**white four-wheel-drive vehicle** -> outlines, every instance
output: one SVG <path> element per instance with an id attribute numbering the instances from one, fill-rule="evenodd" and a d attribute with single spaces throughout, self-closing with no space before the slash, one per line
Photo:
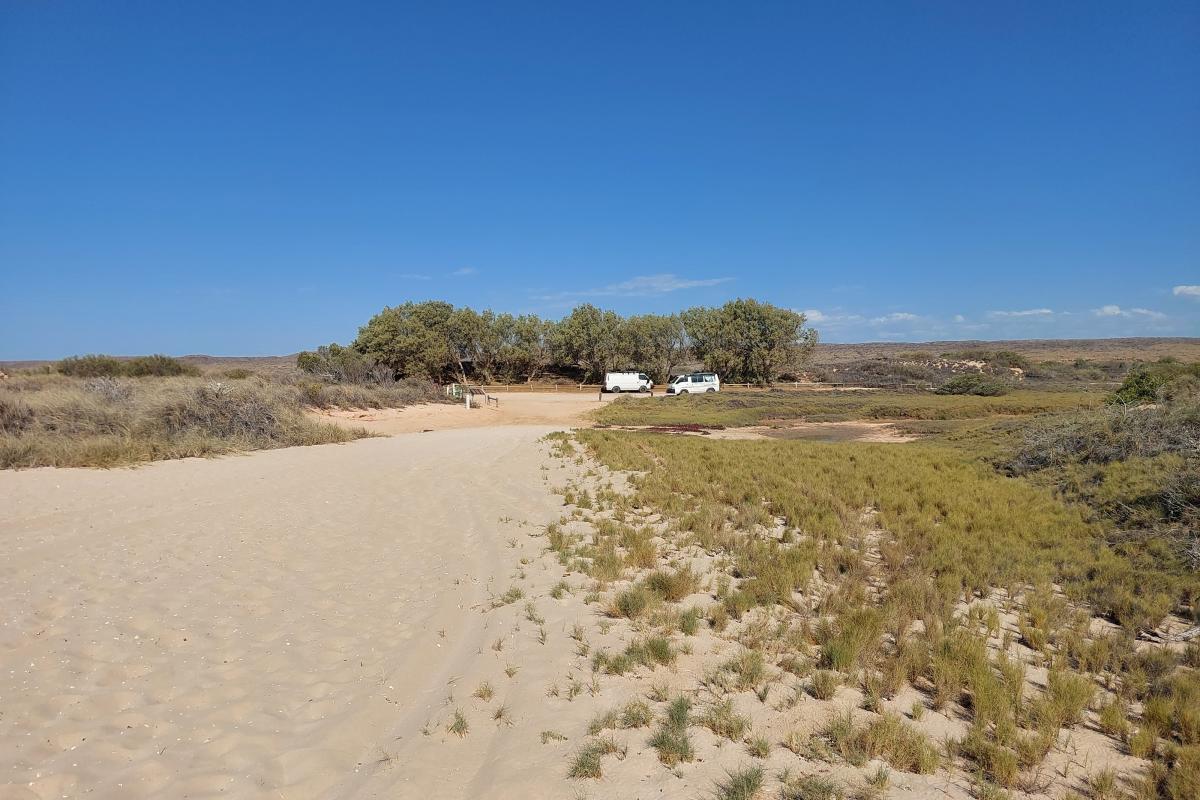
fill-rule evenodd
<path id="1" fill-rule="evenodd" d="M 609 392 L 618 392 L 629 391 L 633 392 L 652 391 L 653 383 L 647 374 L 639 372 L 606 372 L 604 378 L 604 391 Z"/>
<path id="2" fill-rule="evenodd" d="M 668 383 L 665 390 L 667 394 L 681 395 L 690 393 L 715 392 L 720 391 L 720 380 L 716 373 L 708 372 L 697 372 L 672 378 Z"/>

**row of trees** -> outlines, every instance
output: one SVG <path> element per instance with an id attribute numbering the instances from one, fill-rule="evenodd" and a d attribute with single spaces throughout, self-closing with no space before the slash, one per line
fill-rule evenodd
<path id="1" fill-rule="evenodd" d="M 766 383 L 800 368 L 817 340 L 816 331 L 805 326 L 805 315 L 751 299 L 738 299 L 717 308 L 697 307 L 672 315 L 647 314 L 625 317 L 589 304 L 579 306 L 560 321 L 459 307 L 437 300 L 385 308 L 360 329 L 357 339 L 347 348 L 335 344 L 300 354 L 299 367 L 333 381 L 356 381 L 394 377 L 423 377 L 433 380 L 532 381 L 552 369 L 579 373 L 584 380 L 600 378 L 606 371 L 626 369 L 645 371 L 660 383 L 685 363 L 698 363 L 729 381 Z"/>

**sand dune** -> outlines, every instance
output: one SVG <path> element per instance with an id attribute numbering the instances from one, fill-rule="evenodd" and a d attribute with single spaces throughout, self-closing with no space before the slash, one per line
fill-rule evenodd
<path id="1" fill-rule="evenodd" d="M 222 459 L 163 462 L 132 470 L 36 470 L 0 473 L 0 664 L 0 797 L 356 797 L 378 783 L 408 788 L 385 796 L 473 797 L 472 781 L 519 787 L 493 796 L 528 796 L 519 768 L 542 727 L 525 719 L 517 752 L 491 751 L 493 735 L 509 727 L 471 710 L 473 735 L 460 740 L 443 730 L 451 701 L 471 709 L 472 686 L 454 686 L 466 676 L 488 675 L 507 696 L 514 719 L 537 711 L 520 693 L 540 696 L 539 671 L 554 669 L 552 656 L 511 680 L 502 668 L 526 648 L 542 647 L 529 632 L 504 653 L 491 648 L 498 636 L 518 637 L 522 602 L 488 613 L 489 599 L 505 592 L 522 558 L 531 563 L 542 550 L 526 522 L 547 521 L 562 502 L 545 485 L 543 427 L 502 427 L 359 441 L 349 445 L 290 449 Z M 395 760 L 410 740 L 436 738 L 475 756 L 420 763 Z M 523 583 L 527 590 L 562 578 L 541 568 Z"/>

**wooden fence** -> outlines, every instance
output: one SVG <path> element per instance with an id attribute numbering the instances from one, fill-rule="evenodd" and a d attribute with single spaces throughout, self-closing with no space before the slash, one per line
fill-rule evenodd
<path id="1" fill-rule="evenodd" d="M 880 383 L 798 382 L 779 382 L 767 387 L 746 383 L 721 383 L 722 390 L 746 391 L 762 391 L 783 389 L 816 391 L 833 388 L 838 389 L 899 389 L 926 390 L 934 388 L 932 383 Z M 601 384 L 565 383 L 540 384 L 516 384 L 472 385 L 472 388 L 492 394 L 511 392 L 563 393 L 599 393 Z M 656 394 L 661 393 L 662 388 L 656 388 Z"/>

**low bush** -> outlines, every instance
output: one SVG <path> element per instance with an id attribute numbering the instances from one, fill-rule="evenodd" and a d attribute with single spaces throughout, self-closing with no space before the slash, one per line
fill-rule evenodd
<path id="1" fill-rule="evenodd" d="M 1184 394 L 1194 394 L 1195 379 L 1200 378 L 1200 363 L 1185 363 L 1172 359 L 1163 359 L 1156 362 L 1137 366 L 1128 373 L 1120 386 L 1109 398 L 1109 402 L 1119 404 L 1151 403 L 1164 399 L 1170 399 L 1169 395 Z"/>
<path id="2" fill-rule="evenodd" d="M 126 365 L 136 362 L 85 356 L 66 368 L 89 375 L 83 378 L 59 374 L 21 376 L 0 382 L 0 468 L 47 466 L 112 466 L 160 459 L 209 455 L 248 450 L 347 441 L 368 435 L 365 431 L 342 428 L 312 420 L 305 412 L 307 407 L 355 403 L 398 406 L 444 398 L 425 384 L 400 383 L 389 386 L 322 386 L 316 404 L 301 383 L 257 378 L 228 383 L 185 376 L 155 377 L 153 372 L 168 369 L 157 357 L 145 360 L 137 378 L 131 377 Z M 118 376 L 91 373 L 111 371 L 112 362 L 119 365 Z"/>
<path id="3" fill-rule="evenodd" d="M 197 376 L 201 374 L 198 368 L 174 358 L 163 355 L 142 356 L 126 359 L 119 359 L 104 355 L 69 356 L 56 364 L 56 370 L 63 375 L 84 378 L 113 377 L 164 377 Z"/>
<path id="4" fill-rule="evenodd" d="M 969 395 L 991 397 L 1001 396 L 1008 393 L 1009 389 L 1008 385 L 1000 381 L 982 374 L 963 374 L 950 379 L 935 390 L 940 395 Z"/>

